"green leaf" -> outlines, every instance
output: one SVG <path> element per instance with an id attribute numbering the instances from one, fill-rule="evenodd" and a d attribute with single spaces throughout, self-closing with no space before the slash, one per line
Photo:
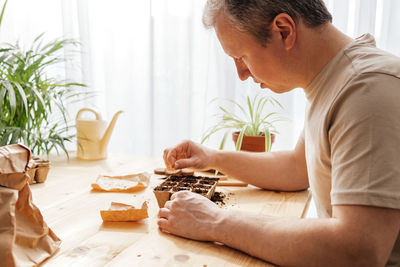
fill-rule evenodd
<path id="1" fill-rule="evenodd" d="M 24 91 L 20 84 L 16 82 L 12 83 L 17 87 L 17 91 L 18 90 L 23 102 L 24 106 L 24 108 L 26 116 L 28 116 L 28 108 L 27 99 Z"/>
<path id="2" fill-rule="evenodd" d="M 239 118 L 231 112 L 227 111 L 225 108 L 221 107 L 218 108 L 223 111 L 224 115 L 223 114 L 223 118 L 225 118 L 225 120 L 233 119 L 235 118 Z"/>
<path id="3" fill-rule="evenodd" d="M 243 115 L 247 117 L 248 119 L 249 117 L 249 116 L 246 111 L 240 104 L 233 100 L 229 100 L 228 98 L 228 101 L 232 103 L 236 106 L 242 111 Z"/>
<path id="4" fill-rule="evenodd" d="M 262 122 L 266 122 L 267 119 L 272 116 L 278 115 L 278 113 L 276 112 L 272 112 L 270 113 L 269 113 L 261 120 Z"/>
<path id="5" fill-rule="evenodd" d="M 6 92 L 6 88 L 3 84 L 3 81 L 0 81 L 3 86 L 0 90 L 0 109 L 2 112 L 3 113 L 2 105 L 3 107 L 3 105 Z"/>
<path id="6" fill-rule="evenodd" d="M 226 131 L 223 137 L 219 147 L 219 150 L 223 150 L 223 148 L 224 148 L 227 137 L 230 132 L 228 131 Z"/>
<path id="7" fill-rule="evenodd" d="M 269 130 L 267 130 L 264 132 L 265 138 L 265 151 L 268 152 L 270 151 L 271 143 L 271 138 Z"/>
<path id="8" fill-rule="evenodd" d="M 40 34 L 34 39 L 33 44 L 38 43 L 36 42 L 40 41 L 41 38 L 42 40 L 42 38 L 45 33 L 44 32 Z"/>
<path id="9" fill-rule="evenodd" d="M 270 102 L 270 99 L 268 98 L 264 98 L 260 100 L 259 103 L 259 107 L 261 108 L 257 109 L 257 113 L 260 114 L 261 117 L 262 111 L 263 111 L 266 104 L 266 103 Z"/>
<path id="10" fill-rule="evenodd" d="M 217 126 L 213 126 L 207 133 L 203 138 L 201 142 L 201 144 L 205 142 L 210 136 L 219 131 L 228 127 L 223 126 L 215 125 Z"/>
<path id="11" fill-rule="evenodd" d="M 41 95 L 36 88 L 32 87 L 31 88 L 32 92 L 35 94 L 41 105 L 43 107 L 41 108 L 45 108 L 46 105 L 44 100 Z"/>
<path id="12" fill-rule="evenodd" d="M 262 114 L 260 114 L 260 108 L 262 112 L 263 109 L 261 108 L 263 108 L 262 103 L 266 101 L 266 99 L 262 98 L 257 102 L 256 112 L 255 110 L 255 112 L 257 117 L 258 117 Z"/>
<path id="13" fill-rule="evenodd" d="M 271 100 L 282 109 L 284 109 L 284 108 L 280 102 L 274 98 L 271 97 Z"/>
<path id="14" fill-rule="evenodd" d="M 0 52 L 2 53 L 7 52 L 13 49 L 11 48 L 0 48 Z M 8 56 L 7 54 L 6 56 Z"/>
<path id="15" fill-rule="evenodd" d="M 0 16 L 0 28 L 1 26 L 5 10 L 8 0 L 4 0 L 6 1 L 4 2 Z"/>
<path id="16" fill-rule="evenodd" d="M 249 95 L 248 97 L 247 95 L 247 101 L 250 117 L 252 123 L 254 121 L 253 114 L 253 110 L 252 105 L 250 99 Z"/>
<path id="17" fill-rule="evenodd" d="M 236 147 L 236 151 L 239 151 L 240 150 L 242 145 L 243 137 L 248 126 L 246 125 L 240 132 L 237 140 Z"/>
<path id="18" fill-rule="evenodd" d="M 16 109 L 16 98 L 14 89 L 10 83 L 11 82 L 5 81 L 3 81 L 3 85 L 4 85 L 8 92 L 9 102 L 11 110 L 11 115 L 10 119 L 12 119 L 14 117 Z"/>

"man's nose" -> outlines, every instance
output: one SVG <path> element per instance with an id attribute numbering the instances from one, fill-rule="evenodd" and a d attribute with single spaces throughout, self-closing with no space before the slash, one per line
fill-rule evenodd
<path id="1" fill-rule="evenodd" d="M 243 81 L 244 81 L 251 76 L 251 73 L 247 67 L 244 62 L 239 62 L 241 61 L 234 60 L 236 67 L 239 78 Z"/>

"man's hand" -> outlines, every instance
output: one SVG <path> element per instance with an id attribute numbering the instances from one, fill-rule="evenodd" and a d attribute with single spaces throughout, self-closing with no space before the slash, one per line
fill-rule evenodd
<path id="1" fill-rule="evenodd" d="M 207 148 L 201 145 L 191 141 L 185 141 L 180 144 L 172 148 L 165 149 L 163 156 L 165 164 L 168 169 L 176 169 L 189 168 L 201 170 L 210 168 L 212 163 L 213 157 L 216 151 Z"/>
<path id="2" fill-rule="evenodd" d="M 309 219 L 277 218 L 221 209 L 213 203 L 200 195 L 185 190 L 174 194 L 171 201 L 166 202 L 165 207 L 160 209 L 158 224 L 161 229 L 170 233 L 192 239 L 204 241 L 216 241 L 278 265 L 297 266 L 384 266 L 392 250 L 400 228 L 400 215 L 399 210 L 362 206 L 343 205 L 339 206 L 333 206 L 333 218 Z"/>
<path id="3" fill-rule="evenodd" d="M 213 231 L 216 226 L 224 217 L 224 210 L 220 209 L 217 205 L 201 195 L 186 191 L 181 191 L 172 195 L 171 200 L 166 202 L 164 208 L 161 208 L 158 215 L 159 216 L 158 223 L 159 227 L 163 230 L 176 235 L 196 240 L 206 241 L 210 241 L 214 239 L 213 235 Z"/>

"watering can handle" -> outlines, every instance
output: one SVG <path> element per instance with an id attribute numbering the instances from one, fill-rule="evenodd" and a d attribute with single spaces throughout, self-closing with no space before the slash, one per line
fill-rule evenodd
<path id="1" fill-rule="evenodd" d="M 95 114 L 96 118 L 96 120 L 101 120 L 102 118 L 100 114 L 94 110 L 90 108 L 83 108 L 79 110 L 76 116 L 76 119 L 80 118 L 81 114 L 86 111 L 93 112 L 91 113 Z"/>

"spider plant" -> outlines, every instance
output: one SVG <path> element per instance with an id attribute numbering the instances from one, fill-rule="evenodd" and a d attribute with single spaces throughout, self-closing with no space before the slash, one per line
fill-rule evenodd
<path id="1" fill-rule="evenodd" d="M 17 44 L 4 44 L 0 48 L 0 146 L 21 142 L 28 146 L 35 154 L 39 155 L 43 153 L 49 154 L 51 150 L 56 149 L 58 153 L 60 147 L 68 155 L 65 144 L 72 141 L 75 136 L 68 131 L 71 126 L 66 107 L 66 103 L 78 102 L 80 96 L 88 93 L 83 90 L 84 84 L 62 80 L 54 76 L 49 75 L 50 71 L 60 66 L 66 59 L 62 54 L 65 47 L 79 45 L 76 41 L 69 39 L 57 39 L 43 45 L 43 33 L 34 40 L 30 49 L 24 50 Z"/>
<path id="2" fill-rule="evenodd" d="M 218 118 L 218 122 L 207 130 L 201 142 L 202 144 L 214 134 L 222 130 L 226 130 L 224 135 L 221 141 L 219 149 L 223 149 L 228 135 L 231 131 L 240 131 L 236 145 L 236 150 L 240 150 L 243 140 L 243 136 L 265 136 L 265 150 L 267 153 L 270 149 L 271 143 L 271 133 L 278 133 L 275 126 L 275 123 L 284 119 L 276 112 L 265 113 L 264 109 L 269 105 L 276 106 L 283 109 L 282 105 L 273 97 L 265 95 L 258 94 L 252 99 L 247 95 L 247 103 L 246 107 L 233 100 L 225 99 L 224 100 L 231 103 L 240 110 L 240 115 L 235 114 L 223 106 L 218 106 L 221 113 L 213 115 Z"/>
<path id="3" fill-rule="evenodd" d="M 2 23 L 2 22 L 4 14 L 4 13 L 8 0 L 5 0 L 5 1 L 2 8 L 0 15 L 0 28 Z"/>

